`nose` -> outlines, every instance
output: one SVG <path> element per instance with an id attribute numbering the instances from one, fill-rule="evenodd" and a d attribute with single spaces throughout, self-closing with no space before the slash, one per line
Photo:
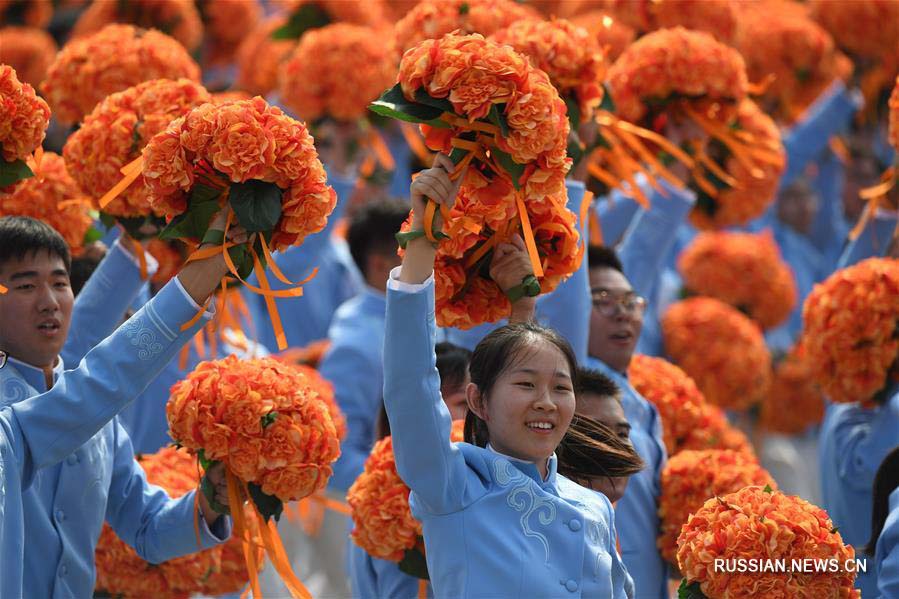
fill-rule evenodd
<path id="1" fill-rule="evenodd" d="M 548 386 L 540 387 L 540 392 L 533 405 L 534 408 L 541 411 L 553 411 L 557 408 L 551 397 L 550 389 Z"/>
<path id="2" fill-rule="evenodd" d="M 51 285 L 40 285 L 40 293 L 37 304 L 37 308 L 41 314 L 51 314 L 59 310 L 60 306 L 58 299 Z"/>

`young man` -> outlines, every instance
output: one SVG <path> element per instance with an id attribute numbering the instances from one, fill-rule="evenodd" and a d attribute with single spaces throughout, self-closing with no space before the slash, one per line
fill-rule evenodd
<path id="1" fill-rule="evenodd" d="M 184 332 L 180 327 L 192 319 L 228 270 L 221 256 L 188 264 L 178 278 L 102 343 L 85 353 L 66 341 L 72 313 L 73 300 L 68 278 L 70 259 L 64 240 L 49 227 L 33 219 L 13 217 L 0 219 L 0 284 L 9 290 L 0 296 L 0 348 L 5 352 L 1 371 L 0 450 L 3 459 L 0 477 L 0 560 L 4 565 L 0 580 L 0 596 L 89 597 L 94 587 L 94 550 L 104 519 L 147 560 L 157 562 L 198 550 L 193 519 L 200 517 L 204 547 L 223 541 L 231 527 L 200 498 L 201 514 L 195 515 L 193 493 L 173 502 L 161 489 L 147 485 L 142 469 L 135 462 L 128 437 L 114 419 L 115 414 L 136 397 L 211 314 L 207 313 Z M 63 344 L 71 355 L 86 354 L 76 369 L 63 373 Z M 229 235 L 230 240 L 243 243 L 247 236 L 240 228 Z M 222 230 L 225 216 L 220 215 L 212 226 Z M 117 311 L 106 314 L 113 324 L 121 318 Z M 92 347 L 93 341 L 85 336 L 79 348 Z M 89 282 L 81 297 L 90 297 Z M 84 332 L 87 327 L 77 326 L 72 331 Z M 102 265 L 95 275 L 104 276 Z"/>

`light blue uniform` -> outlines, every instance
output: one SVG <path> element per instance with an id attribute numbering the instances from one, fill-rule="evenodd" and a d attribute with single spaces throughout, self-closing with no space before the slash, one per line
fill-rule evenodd
<path id="1" fill-rule="evenodd" d="M 557 597 L 578 596 L 612 598 L 627 597 L 632 583 L 616 551 L 614 513 L 608 499 L 590 491 L 557 474 L 557 461 L 554 455 L 548 460 L 548 475 L 544 481 L 534 464 L 508 458 L 490 449 L 449 441 L 451 418 L 440 394 L 435 352 L 434 286 L 432 277 L 415 292 L 397 290 L 395 278 L 389 282 L 384 357 L 384 394 L 399 475 L 411 489 L 410 505 L 413 515 L 422 522 L 430 577 L 436 597 Z"/>
<path id="2" fill-rule="evenodd" d="M 899 444 L 899 393 L 895 393 L 884 405 L 873 409 L 864 409 L 855 404 L 828 404 L 821 432 L 819 449 L 823 504 L 845 542 L 854 545 L 857 551 L 868 542 L 871 533 L 873 481 L 880 464 L 888 453 Z M 872 568 L 866 573 L 859 573 L 856 584 L 862 591 L 863 597 L 876 597 L 877 580 Z"/>
<path id="3" fill-rule="evenodd" d="M 891 493 L 889 500 L 889 514 L 876 546 L 875 557 L 875 563 L 878 582 L 877 588 L 884 599 L 899 599 L 899 487 Z"/>
<path id="4" fill-rule="evenodd" d="M 349 547 L 350 565 L 349 569 L 353 599 L 419 599 L 419 579 L 404 573 L 399 568 L 396 562 L 374 558 L 351 540 Z M 433 590 L 427 582 L 427 597 L 433 597 Z"/>
<path id="5" fill-rule="evenodd" d="M 296 298 L 274 298 L 282 320 L 288 347 L 301 347 L 327 336 L 330 324 L 337 307 L 361 291 L 364 284 L 358 270 L 350 257 L 344 241 L 333 238 L 332 234 L 345 209 L 355 185 L 355 180 L 329 174 L 329 182 L 337 193 L 338 202 L 323 230 L 306 238 L 302 245 L 274 254 L 274 259 L 287 278 L 292 281 L 301 281 L 311 274 L 314 268 L 318 269 L 316 276 L 303 286 L 303 296 Z M 260 344 L 277 352 L 277 344 L 264 298 L 260 295 L 245 290 L 244 295 Z M 273 289 L 283 289 L 289 287 L 269 273 L 268 278 Z M 258 287 L 258 281 L 254 274 L 248 281 Z"/>
<path id="6" fill-rule="evenodd" d="M 538 298 L 535 316 L 540 323 L 554 329 L 566 338 L 574 350 L 579 363 L 586 359 L 589 333 L 589 317 L 590 307 L 589 282 L 586 252 L 580 268 L 551 292 Z M 508 320 L 504 319 L 495 323 L 486 323 L 467 330 L 452 328 L 440 329 L 441 339 L 458 346 L 471 350 L 490 332 L 506 324 Z M 579 215 L 581 202 L 585 193 L 584 183 L 568 180 L 566 184 L 568 198 L 567 206 L 575 215 Z M 579 222 L 578 227 L 583 243 L 587 243 L 588 227 Z"/>
<path id="7" fill-rule="evenodd" d="M 894 211 L 878 210 L 873 217 L 869 219 L 865 226 L 856 239 L 849 242 L 840 256 L 837 267 L 839 269 L 851 266 L 869 257 L 881 257 L 885 255 L 899 220 L 899 213 Z"/>
<path id="8" fill-rule="evenodd" d="M 0 594 L 4 597 L 50 597 L 52 592 L 62 597 L 90 597 L 94 589 L 93 553 L 100 530 L 83 508 L 82 501 L 95 501 L 98 495 L 105 495 L 96 481 L 100 469 L 83 473 L 77 485 L 58 495 L 51 528 L 58 537 L 46 546 L 28 521 L 29 551 L 45 551 L 39 572 L 25 571 L 25 533 L 27 511 L 37 476 L 43 470 L 67 460 L 63 468 L 80 469 L 96 460 L 109 460 L 96 440 L 106 440 L 111 421 L 119 410 L 133 400 L 165 364 L 208 318 L 208 314 L 187 331 L 179 331 L 182 324 L 194 316 L 198 308 L 174 280 L 112 335 L 87 353 L 77 368 L 60 374 L 51 390 L 39 395 L 10 363 L 0 370 L 0 386 L 6 406 L 0 409 L 0 541 Z M 193 512 L 191 508 L 186 531 L 179 519 L 157 518 L 152 524 L 132 511 L 114 515 L 123 520 L 119 533 L 152 560 L 190 551 L 197 544 L 193 532 Z M 158 489 L 148 488 L 148 500 L 156 500 Z M 95 509 L 103 514 L 106 498 Z M 75 458 L 75 464 L 67 463 L 70 456 Z"/>

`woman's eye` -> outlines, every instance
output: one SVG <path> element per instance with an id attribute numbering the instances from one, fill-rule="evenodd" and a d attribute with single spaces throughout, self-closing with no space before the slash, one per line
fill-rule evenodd
<path id="1" fill-rule="evenodd" d="M 566 392 L 566 393 L 571 391 L 571 388 L 567 386 L 563 385 L 556 386 L 556 390 L 560 392 Z"/>
<path id="2" fill-rule="evenodd" d="M 534 386 L 533 383 L 526 381 L 521 381 L 517 383 L 515 383 L 519 386 L 525 387 L 527 388 L 531 388 Z"/>

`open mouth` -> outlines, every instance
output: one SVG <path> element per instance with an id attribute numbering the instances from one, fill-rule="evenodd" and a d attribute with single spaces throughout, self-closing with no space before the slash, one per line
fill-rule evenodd
<path id="1" fill-rule="evenodd" d="M 622 331 L 610 335 L 611 340 L 617 343 L 628 343 L 632 341 L 634 337 L 633 333 L 626 331 Z"/>
<path id="2" fill-rule="evenodd" d="M 49 336 L 53 336 L 58 333 L 61 328 L 61 324 L 56 319 L 43 322 L 36 327 L 45 335 Z"/>
<path id="3" fill-rule="evenodd" d="M 544 433 L 548 433 L 554 430 L 555 426 L 553 423 L 545 421 L 535 421 L 526 423 L 526 426 L 530 429 L 536 432 Z"/>

